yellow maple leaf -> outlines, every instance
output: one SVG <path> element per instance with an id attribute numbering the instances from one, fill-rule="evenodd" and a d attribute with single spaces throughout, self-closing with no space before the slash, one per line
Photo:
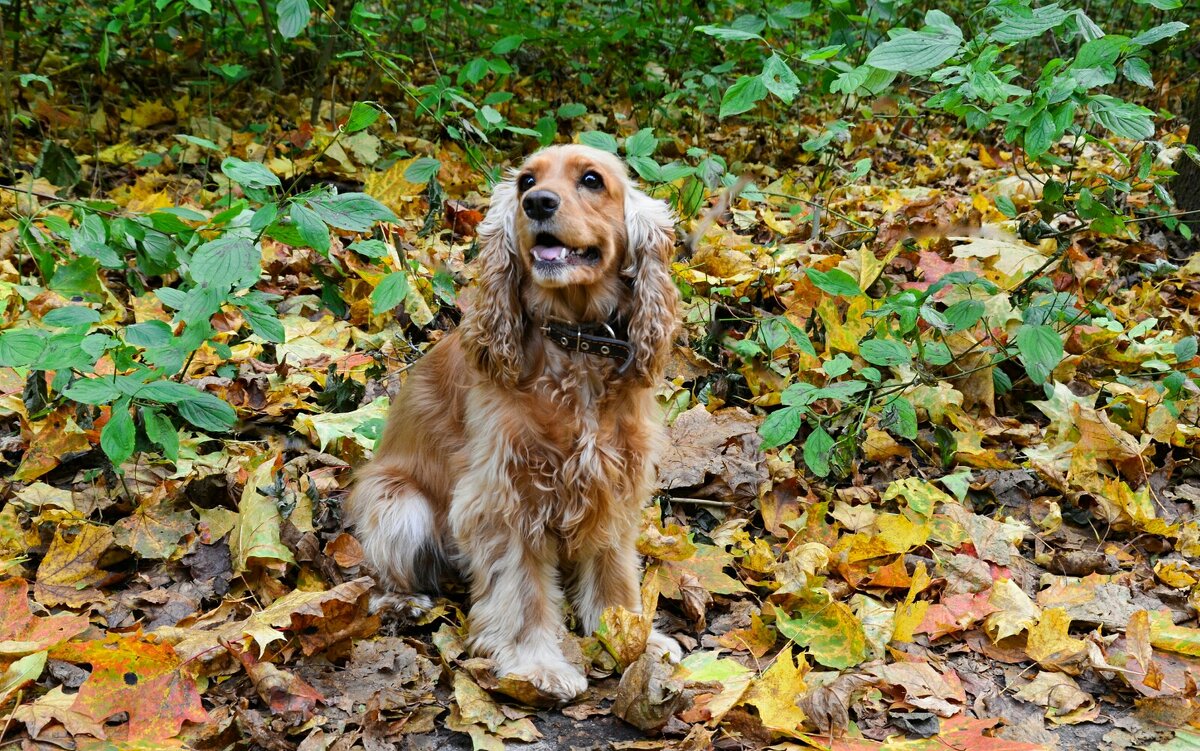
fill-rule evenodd
<path id="1" fill-rule="evenodd" d="M 1069 635 L 1070 617 L 1064 609 L 1058 608 L 1045 609 L 1037 624 L 1030 628 L 1026 645 L 1026 654 L 1033 660 L 1047 667 L 1061 667 L 1072 662 L 1086 652 L 1087 645 L 1085 641 L 1073 638 Z"/>
<path id="2" fill-rule="evenodd" d="M 804 678 L 809 668 L 806 660 L 802 659 L 797 662 L 792 647 L 788 646 L 779 653 L 774 662 L 761 676 L 754 680 L 743 696 L 741 704 L 756 707 L 763 726 L 777 734 L 793 737 L 801 737 L 800 729 L 805 717 L 804 712 L 796 705 L 796 701 L 806 690 Z"/>

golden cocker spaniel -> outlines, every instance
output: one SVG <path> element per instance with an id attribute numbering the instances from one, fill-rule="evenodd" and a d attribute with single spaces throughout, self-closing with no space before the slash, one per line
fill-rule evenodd
<path id="1" fill-rule="evenodd" d="M 664 439 L 661 413 L 654 396 L 677 323 L 678 294 L 668 272 L 674 237 L 672 214 L 667 205 L 638 190 L 615 155 L 581 145 L 564 145 L 539 150 L 495 189 L 490 210 L 480 226 L 479 287 L 460 327 L 437 344 L 412 371 L 396 399 L 373 460 L 360 471 L 345 509 L 370 563 L 394 593 L 413 593 L 435 589 L 441 572 L 447 565 L 464 575 L 470 587 L 469 646 L 474 654 L 493 659 L 497 675 L 521 675 L 547 696 L 566 702 L 586 689 L 586 677 L 564 657 L 560 646 L 564 589 L 584 633 L 592 633 L 606 607 L 640 610 L 639 566 L 635 545 L 641 506 L 653 489 L 656 456 Z M 681 651 L 673 639 L 654 632 L 648 648 L 677 660 Z"/>

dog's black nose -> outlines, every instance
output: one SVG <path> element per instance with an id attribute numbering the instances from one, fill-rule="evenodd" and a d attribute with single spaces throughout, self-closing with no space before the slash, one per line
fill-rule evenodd
<path id="1" fill-rule="evenodd" d="M 526 194 L 522 200 L 523 209 L 528 217 L 535 220 L 544 220 L 549 218 L 555 213 L 561 202 L 560 198 L 553 192 L 546 190 L 535 190 Z"/>

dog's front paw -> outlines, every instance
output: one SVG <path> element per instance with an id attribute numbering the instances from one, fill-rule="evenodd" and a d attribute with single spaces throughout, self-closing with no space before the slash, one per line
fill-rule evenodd
<path id="1" fill-rule="evenodd" d="M 665 656 L 668 661 L 673 664 L 677 663 L 681 660 L 683 655 L 681 646 L 672 638 L 656 630 L 652 630 L 648 638 L 646 651 L 656 659 L 661 659 Z"/>
<path id="2" fill-rule="evenodd" d="M 565 660 L 553 660 L 520 667 L 511 671 L 505 676 L 527 681 L 531 685 L 542 695 L 564 705 L 587 690 L 587 678 L 576 667 Z"/>

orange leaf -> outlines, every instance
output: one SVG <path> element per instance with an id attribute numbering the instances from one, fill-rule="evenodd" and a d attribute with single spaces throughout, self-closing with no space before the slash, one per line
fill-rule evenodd
<path id="1" fill-rule="evenodd" d="M 176 737 L 184 721 L 201 722 L 208 719 L 193 678 L 182 671 L 183 663 L 170 645 L 139 634 L 109 634 L 105 640 L 62 644 L 52 651 L 53 658 L 92 665 L 91 673 L 78 692 L 73 708 L 100 722 L 120 712 L 128 713 L 128 731 L 130 740 L 158 740 Z"/>
<path id="2" fill-rule="evenodd" d="M 27 581 L 17 578 L 0 582 L 0 655 L 11 656 L 27 654 L 44 650 L 69 639 L 85 630 L 90 623 L 86 617 L 66 614 L 35 618 L 29 607 Z"/>

